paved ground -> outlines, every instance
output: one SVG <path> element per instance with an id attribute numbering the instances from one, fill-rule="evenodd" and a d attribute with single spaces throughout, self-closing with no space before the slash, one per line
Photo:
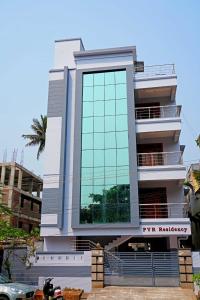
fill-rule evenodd
<path id="1" fill-rule="evenodd" d="M 183 289 L 179 287 L 171 288 L 149 287 L 117 287 L 112 286 L 102 289 L 95 290 L 89 295 L 88 300 L 196 300 L 196 298 L 192 290 L 190 289 Z"/>

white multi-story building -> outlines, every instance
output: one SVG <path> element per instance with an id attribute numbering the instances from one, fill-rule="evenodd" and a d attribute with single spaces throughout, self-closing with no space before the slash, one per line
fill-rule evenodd
<path id="1" fill-rule="evenodd" d="M 69 250 L 73 240 L 87 240 L 98 242 L 108 250 L 114 248 L 123 251 L 138 250 L 138 247 L 152 251 L 167 251 L 178 248 L 179 239 L 190 236 L 190 222 L 186 214 L 183 191 L 183 182 L 185 178 L 185 168 L 182 161 L 184 147 L 180 145 L 179 140 L 181 129 L 181 106 L 176 104 L 177 77 L 175 71 L 174 65 L 166 65 L 144 66 L 143 62 L 137 62 L 136 47 L 124 47 L 86 51 L 81 40 L 79 39 L 55 40 L 55 54 L 54 65 L 49 74 L 48 122 L 45 155 L 45 167 L 43 199 L 41 226 L 41 235 L 44 239 L 44 253 L 60 252 Z"/>

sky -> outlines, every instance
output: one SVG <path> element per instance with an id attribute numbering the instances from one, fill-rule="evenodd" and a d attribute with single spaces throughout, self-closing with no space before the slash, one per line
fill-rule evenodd
<path id="1" fill-rule="evenodd" d="M 11 160 L 15 148 L 17 152 L 17 162 L 23 161 L 23 165 L 42 177 L 44 154 L 38 162 L 36 158 L 37 149 L 24 147 L 25 142 L 20 135 L 31 132 L 30 127 L 33 118 L 39 118 L 41 114 L 46 114 L 48 94 L 48 71 L 53 67 L 54 49 L 54 39 L 81 37 L 86 50 L 93 49 L 136 45 L 138 60 L 144 61 L 146 65 L 175 63 L 178 79 L 178 86 L 176 99 L 177 103 L 182 105 L 182 126 L 181 143 L 186 145 L 184 158 L 186 166 L 200 160 L 200 152 L 195 143 L 195 139 L 200 132 L 200 101 L 199 97 L 200 79 L 200 0 L 194 0 L 50 0 L 0 0 L 0 118 L 1 122 L 0 131 L 0 161 L 4 158 Z"/>

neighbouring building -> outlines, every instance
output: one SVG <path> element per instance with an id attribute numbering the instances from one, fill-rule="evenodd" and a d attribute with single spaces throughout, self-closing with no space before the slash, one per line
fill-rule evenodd
<path id="1" fill-rule="evenodd" d="M 40 223 L 41 215 L 41 194 L 43 182 L 41 178 L 30 171 L 21 165 L 15 162 L 4 162 L 0 164 L 0 180 L 2 196 L 2 202 L 6 204 L 12 211 L 11 215 L 6 217 L 10 224 L 15 227 L 24 229 L 25 231 L 30 232 L 35 227 L 39 227 Z"/>
<path id="2" fill-rule="evenodd" d="M 116 257 L 118 253 L 141 253 L 148 261 L 140 263 L 138 271 L 142 277 L 151 268 L 150 253 L 159 253 L 159 258 L 164 254 L 176 251 L 181 244 L 191 234 L 190 223 L 184 198 L 183 183 L 187 174 L 182 158 L 184 147 L 180 145 L 179 140 L 181 129 L 181 106 L 176 104 L 177 77 L 174 65 L 169 64 L 149 66 L 145 66 L 143 62 L 137 61 L 136 46 L 93 50 L 85 50 L 81 39 L 55 40 L 55 53 L 53 69 L 49 71 L 48 122 L 45 155 L 45 168 L 41 223 L 41 235 L 44 239 L 43 251 L 37 255 L 37 265 L 46 270 L 43 274 L 49 275 L 53 272 L 53 277 L 62 278 L 67 286 L 85 286 L 89 289 L 90 272 L 88 256 L 84 259 L 79 255 L 76 262 L 71 246 L 85 241 L 98 242 L 108 251 L 115 250 L 115 255 L 106 259 Z M 176 264 L 166 259 L 159 262 L 159 267 L 166 270 L 160 272 L 160 279 L 165 272 L 173 284 L 173 268 Z M 107 272 L 112 262 L 103 270 Z M 180 276 L 177 269 L 176 276 Z M 94 273 L 92 279 L 96 278 Z"/>
<path id="3" fill-rule="evenodd" d="M 194 163 L 196 164 L 191 164 L 186 176 L 187 188 L 185 189 L 186 199 L 188 203 L 190 220 L 191 220 L 191 229 L 192 233 L 191 237 L 192 243 L 192 249 L 195 251 L 200 251 L 200 163 Z"/>

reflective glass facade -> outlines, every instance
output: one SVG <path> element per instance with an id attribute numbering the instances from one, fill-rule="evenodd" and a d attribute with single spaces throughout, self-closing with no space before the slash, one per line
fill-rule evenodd
<path id="1" fill-rule="evenodd" d="M 130 196 L 129 173 L 128 133 L 127 98 L 126 70 L 117 71 L 101 72 L 97 73 L 83 74 L 82 116 L 82 136 L 81 159 L 81 182 L 80 186 L 81 196 L 80 205 L 81 203 L 80 223 L 107 223 L 130 222 Z"/>

